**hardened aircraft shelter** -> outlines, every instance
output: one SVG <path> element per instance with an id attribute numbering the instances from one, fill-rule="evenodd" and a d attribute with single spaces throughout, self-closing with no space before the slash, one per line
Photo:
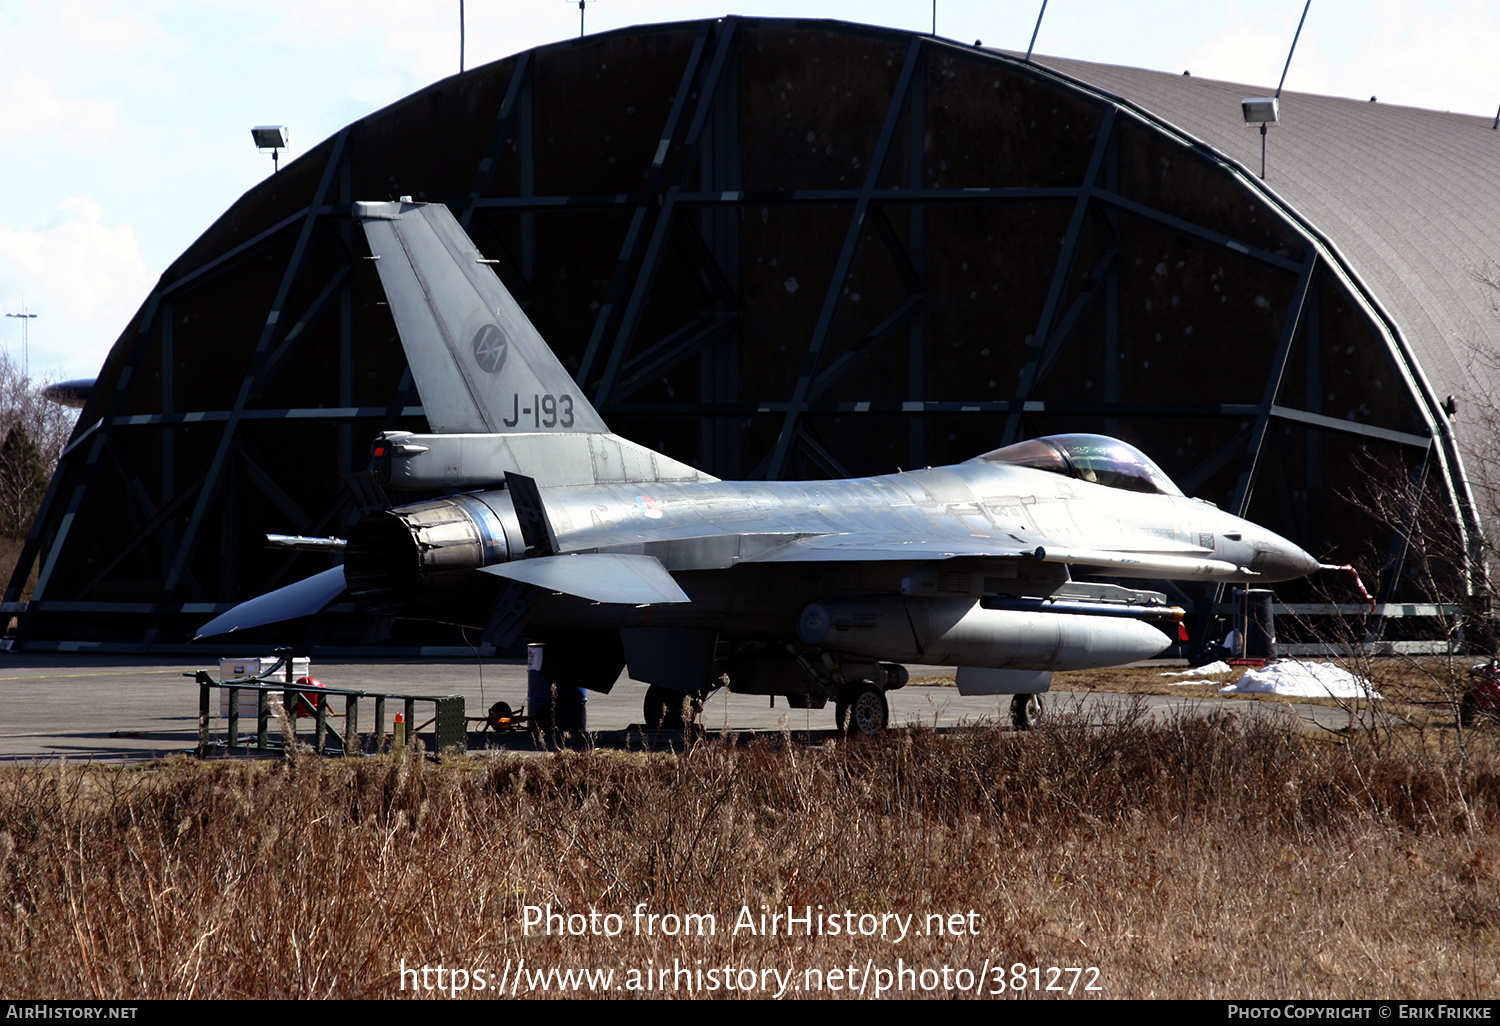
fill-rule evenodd
<path id="1" fill-rule="evenodd" d="M 1242 120 L 1238 101 L 1268 90 L 1193 77 L 1013 55 L 908 32 L 834 22 L 729 18 L 635 28 L 537 48 L 441 81 L 342 129 L 245 194 L 169 268 L 114 347 L 52 484 L 7 596 L 23 649 L 171 650 L 228 605 L 327 568 L 333 556 L 267 551 L 265 533 L 343 536 L 366 508 L 423 496 L 380 493 L 364 469 L 377 431 L 428 427 L 351 203 L 404 196 L 447 204 L 616 431 L 723 478 L 784 479 L 858 475 L 958 462 L 1026 437 L 1079 430 L 1117 435 L 1149 452 L 1184 490 L 1269 526 L 1330 563 L 1356 562 L 1383 601 L 1418 603 L 1467 584 L 1477 565 L 1482 527 L 1474 498 L 1483 395 L 1500 331 L 1484 281 L 1500 248 L 1500 137 L 1487 119 L 1286 92 L 1259 178 L 1260 136 Z M 458 630 L 398 623 L 389 635 L 342 603 L 294 627 L 296 640 L 327 651 L 377 640 L 399 647 L 462 645 Z M 1224 596 L 1186 585 L 1173 595 L 1202 614 Z M 1286 602 L 1322 601 L 1312 584 L 1282 587 Z M 1321 582 L 1338 603 L 1358 598 L 1337 580 Z"/>

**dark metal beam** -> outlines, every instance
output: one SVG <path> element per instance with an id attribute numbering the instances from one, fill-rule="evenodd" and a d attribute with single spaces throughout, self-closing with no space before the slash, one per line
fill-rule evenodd
<path id="1" fill-rule="evenodd" d="M 393 422 L 396 417 L 426 416 L 424 408 L 418 405 L 401 405 L 399 401 L 388 407 L 316 407 L 281 409 L 242 409 L 238 414 L 233 410 L 192 411 L 168 414 L 139 414 L 121 415 L 99 423 L 110 430 L 126 428 L 208 424 L 236 419 L 242 421 L 323 421 L 343 419 L 372 419 Z M 399 387 L 397 400 L 413 398 L 408 394 L 403 396 Z"/>
<path id="2" fill-rule="evenodd" d="M 505 142 L 510 133 L 510 126 L 525 85 L 529 84 L 533 51 L 528 50 L 519 55 L 490 133 L 469 191 L 467 202 L 458 213 L 459 224 L 467 231 L 477 204 L 490 185 Z M 523 196 L 530 196 L 529 192 L 523 189 Z"/>
<path id="3" fill-rule="evenodd" d="M 1310 424 L 1305 434 L 1304 506 L 1306 513 L 1304 548 L 1316 554 L 1323 548 L 1323 461 L 1324 437 L 1321 430 Z M 1322 384 L 1322 342 L 1321 289 L 1315 288 L 1309 293 L 1304 331 L 1304 358 L 1303 403 L 1307 413 L 1321 416 L 1323 399 Z"/>
<path id="4" fill-rule="evenodd" d="M 1247 426 L 1234 435 L 1187 474 L 1174 481 L 1185 494 L 1191 495 L 1210 478 L 1232 462 L 1243 456 L 1247 442 L 1251 436 L 1251 427 Z"/>
<path id="5" fill-rule="evenodd" d="M 1386 560 L 1380 571 L 1377 592 L 1377 603 L 1383 606 L 1391 602 L 1402 575 L 1404 564 L 1410 548 L 1414 530 L 1420 519 L 1420 512 L 1430 470 L 1435 454 L 1434 445 L 1411 470 L 1406 488 L 1396 502 L 1394 532 Z M 1380 639 L 1384 628 L 1384 616 L 1374 618 L 1369 627 L 1368 641 Z"/>
<path id="6" fill-rule="evenodd" d="M 1111 105 L 1104 108 L 1088 164 L 1054 268 L 1037 326 L 1031 340 L 1031 355 L 1023 368 L 1018 387 L 1002 435 L 1002 446 L 1016 442 L 1021 426 L 1023 406 L 1040 377 L 1039 368 L 1052 343 L 1053 326 L 1059 304 L 1072 274 L 1074 261 L 1088 213 L 1090 200 L 1096 187 L 1114 127 L 1117 108 Z M 1062 338 L 1058 348 L 1067 340 Z"/>
<path id="7" fill-rule="evenodd" d="M 815 400 L 851 371 L 904 325 L 921 314 L 924 308 L 925 296 L 915 295 L 909 298 L 866 335 L 837 358 L 814 379 L 808 390 L 808 400 Z"/>
<path id="8" fill-rule="evenodd" d="M 646 185 L 636 197 L 629 227 L 575 379 L 583 387 L 592 379 L 607 337 L 613 332 L 619 348 L 619 333 L 613 331 L 616 321 L 628 312 L 620 304 L 635 300 L 634 292 L 627 298 L 630 282 L 650 275 L 637 261 L 638 251 L 649 231 L 652 245 L 648 247 L 648 259 L 653 248 L 659 257 L 662 219 L 670 219 L 670 187 L 666 199 L 658 206 L 660 188 L 666 177 L 668 160 L 683 128 L 683 116 L 711 29 L 705 24 L 696 35 L 651 164 L 646 173 Z M 721 27 L 713 62 L 698 102 L 700 111 L 708 105 L 735 33 L 736 19 L 728 19 Z M 682 158 L 677 165 L 686 168 L 692 161 Z M 612 376 L 606 367 L 603 377 L 607 383 Z M 596 404 L 603 402 L 596 393 Z M 615 359 L 613 350 L 607 359 Z"/>
<path id="9" fill-rule="evenodd" d="M 612 391 L 616 402 L 633 394 L 662 374 L 698 353 L 705 346 L 739 325 L 737 317 L 716 318 L 705 316 L 686 325 L 632 359 L 621 372 L 621 380 Z M 606 409 L 618 408 L 614 404 Z"/>
<path id="10" fill-rule="evenodd" d="M 813 461 L 819 465 L 834 479 L 847 479 L 854 475 L 813 436 L 805 422 L 798 425 L 798 445 Z"/>
<path id="11" fill-rule="evenodd" d="M 50 542 L 32 594 L 39 599 L 44 596 L 59 557 L 65 547 L 83 501 L 90 492 L 99 472 L 105 443 L 104 437 L 97 429 L 99 425 L 117 415 L 125 403 L 135 374 L 144 361 L 151 333 L 157 322 L 164 292 L 160 283 L 143 304 L 136 328 L 134 341 L 127 351 L 124 364 L 114 382 L 102 418 L 70 442 L 58 464 L 23 548 L 6 594 L 6 601 L 16 601 L 24 588 L 32 566 L 42 548 L 42 539 L 50 533 Z M 52 523 L 53 510 L 61 498 L 64 483 L 74 472 L 74 466 L 79 468 L 66 508 L 56 524 Z M 29 634 L 29 620 L 23 616 L 17 638 L 22 643 Z M 80 460 L 75 454 L 87 439 L 87 455 Z"/>
<path id="12" fill-rule="evenodd" d="M 299 277 L 319 221 L 317 210 L 323 207 L 346 149 L 349 129 L 345 128 L 335 136 L 312 204 L 299 232 L 298 238 L 269 311 L 230 417 L 226 423 L 206 478 L 184 532 L 180 550 L 163 583 L 160 602 L 161 614 L 154 617 L 144 639 L 148 645 L 153 642 L 189 561 L 195 551 L 198 535 L 210 504 L 218 495 L 223 473 L 229 460 L 239 419 L 258 383 L 273 341 L 277 335 L 277 326 L 293 285 Z"/>
<path id="13" fill-rule="evenodd" d="M 1071 339 L 1074 332 L 1103 290 L 1102 286 L 1112 273 L 1118 257 L 1118 251 L 1110 248 L 1102 257 L 1090 275 L 1082 291 L 1075 296 L 1067 311 L 1050 337 L 1046 346 L 1039 354 L 1033 387 L 1046 380 Z"/>
<path id="14" fill-rule="evenodd" d="M 673 233 L 676 210 L 675 198 L 683 182 L 694 167 L 696 152 L 709 118 L 724 70 L 729 60 L 734 39 L 733 19 L 720 37 L 673 175 L 660 205 L 628 299 L 619 320 L 595 397 L 596 406 L 608 405 L 621 367 L 630 348 L 648 296 L 656 280 L 657 271 L 666 243 Z M 704 41 L 700 35 L 674 105 L 673 114 L 658 150 L 658 162 L 665 160 L 669 139 L 675 134 L 680 123 L 682 95 L 690 89 Z M 664 178 L 659 163 L 653 166 L 653 177 L 658 180 Z M 589 348 L 594 352 L 596 339 L 591 338 Z M 579 381 L 583 380 L 586 367 L 580 369 Z M 638 242 L 641 232 L 633 237 Z M 585 366 L 590 361 L 586 353 Z M 601 308 L 601 319 L 606 310 Z"/>
<path id="15" fill-rule="evenodd" d="M 924 39 L 915 36 L 911 41 L 874 150 L 867 165 L 865 179 L 825 296 L 817 324 L 811 337 L 798 380 L 767 468 L 767 477 L 774 480 L 781 477 L 796 434 L 797 421 L 803 405 L 807 402 L 841 299 L 843 290 L 864 232 L 866 216 L 885 165 L 901 114 L 907 103 L 911 82 L 919 65 Z"/>
<path id="16" fill-rule="evenodd" d="M 161 400 L 160 410 L 163 414 L 173 414 L 176 410 L 176 361 L 173 304 L 170 300 L 164 306 L 159 335 L 160 355 Z M 161 450 L 160 501 L 166 503 L 175 495 L 175 434 L 170 429 L 161 433 Z"/>
<path id="17" fill-rule="evenodd" d="M 1303 265 L 1284 321 L 1278 345 L 1270 365 L 1242 468 L 1230 509 L 1237 516 L 1245 516 L 1252 492 L 1255 474 L 1268 428 L 1302 318 L 1308 294 L 1315 280 L 1316 255 L 1311 253 Z"/>
<path id="18" fill-rule="evenodd" d="M 163 530 L 169 524 L 180 508 L 193 498 L 205 475 L 201 474 L 186 485 L 136 529 L 130 537 L 71 594 L 69 601 L 79 600 L 106 578 L 111 571 L 154 537 L 162 543 L 167 562 L 176 555 L 176 544 L 169 531 Z M 206 601 L 202 591 L 195 583 L 196 601 Z"/>
<path id="19" fill-rule="evenodd" d="M 1157 223 L 1180 234 L 1224 248 L 1252 260 L 1295 273 L 1302 263 L 1123 196 L 1102 186 L 1091 191 L 1094 198 L 1126 212 Z M 1046 200 L 1076 200 L 1085 190 L 1081 187 L 975 187 L 971 188 L 896 188 L 879 190 L 874 199 L 883 204 L 962 202 L 1034 202 Z M 733 190 L 710 192 L 674 192 L 673 206 L 760 206 L 856 203 L 866 194 L 860 189 L 800 189 L 796 190 Z M 545 210 L 560 209 L 611 209 L 637 206 L 644 197 L 638 193 L 531 197 L 495 198 L 478 201 L 478 207 Z"/>
<path id="20" fill-rule="evenodd" d="M 258 248 L 269 239 L 313 215 L 330 213 L 330 210 L 318 210 L 315 203 L 297 211 L 215 258 L 174 280 L 158 286 L 160 297 L 174 295 L 192 285 L 198 284 L 206 277 L 226 268 L 226 265 Z"/>
<path id="21" fill-rule="evenodd" d="M 273 476 L 253 458 L 242 441 L 236 447 L 237 456 L 246 477 L 289 519 L 297 534 L 304 534 L 311 530 L 312 519 L 300 505 L 282 489 Z"/>
<path id="22" fill-rule="evenodd" d="M 339 290 L 349 275 L 350 268 L 346 265 L 339 268 L 298 320 L 286 333 L 281 342 L 265 362 L 255 393 L 251 398 L 259 398 L 265 388 L 275 377 L 300 344 L 305 330 L 315 324 L 328 309 L 332 300 L 339 294 Z M 340 405 L 349 405 L 346 401 Z"/>
<path id="23" fill-rule="evenodd" d="M 908 99 L 908 148 L 907 189 L 918 190 L 926 187 L 926 76 L 924 67 L 913 78 Z M 921 316 L 912 317 L 908 322 L 906 399 L 917 403 L 926 398 L 926 308 Z M 926 295 L 926 205 L 919 202 L 907 206 L 910 267 L 917 277 L 917 285 L 912 291 Z M 908 465 L 914 467 L 926 466 L 926 424 L 919 418 L 913 418 L 908 425 Z"/>

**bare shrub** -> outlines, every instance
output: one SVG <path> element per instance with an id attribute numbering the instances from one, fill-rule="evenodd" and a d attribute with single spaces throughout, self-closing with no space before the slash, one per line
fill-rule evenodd
<path id="1" fill-rule="evenodd" d="M 29 379 L 6 352 L 0 351 L 0 577 L 9 580 L 63 450 L 75 425 L 77 411 L 45 399 L 41 392 L 51 382 Z"/>

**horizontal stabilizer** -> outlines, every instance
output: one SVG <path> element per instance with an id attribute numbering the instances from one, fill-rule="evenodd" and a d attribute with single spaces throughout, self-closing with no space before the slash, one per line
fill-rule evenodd
<path id="1" fill-rule="evenodd" d="M 340 595 L 346 588 L 343 566 L 338 566 L 296 583 L 273 591 L 235 606 L 203 626 L 195 636 L 195 640 L 314 614 L 320 611 Z"/>
<path id="2" fill-rule="evenodd" d="M 597 602 L 639 605 L 662 603 L 683 603 L 691 601 L 658 560 L 650 556 L 630 554 L 584 553 L 527 559 L 481 567 L 484 572 Z"/>

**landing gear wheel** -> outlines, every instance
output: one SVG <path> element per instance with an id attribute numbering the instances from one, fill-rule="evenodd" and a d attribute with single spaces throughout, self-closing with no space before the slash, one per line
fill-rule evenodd
<path id="1" fill-rule="evenodd" d="M 643 706 L 643 715 L 646 726 L 651 729 L 684 730 L 696 723 L 703 706 L 702 695 L 684 693 L 650 684 L 646 693 Z"/>
<path id="2" fill-rule="evenodd" d="M 849 735 L 876 735 L 887 730 L 889 715 L 888 704 L 883 692 L 873 685 L 867 683 L 841 693 L 836 705 L 836 718 L 840 730 Z"/>
<path id="3" fill-rule="evenodd" d="M 1010 713 L 1013 728 L 1017 730 L 1029 730 L 1043 714 L 1043 701 L 1040 694 L 1018 694 L 1013 696 Z"/>

